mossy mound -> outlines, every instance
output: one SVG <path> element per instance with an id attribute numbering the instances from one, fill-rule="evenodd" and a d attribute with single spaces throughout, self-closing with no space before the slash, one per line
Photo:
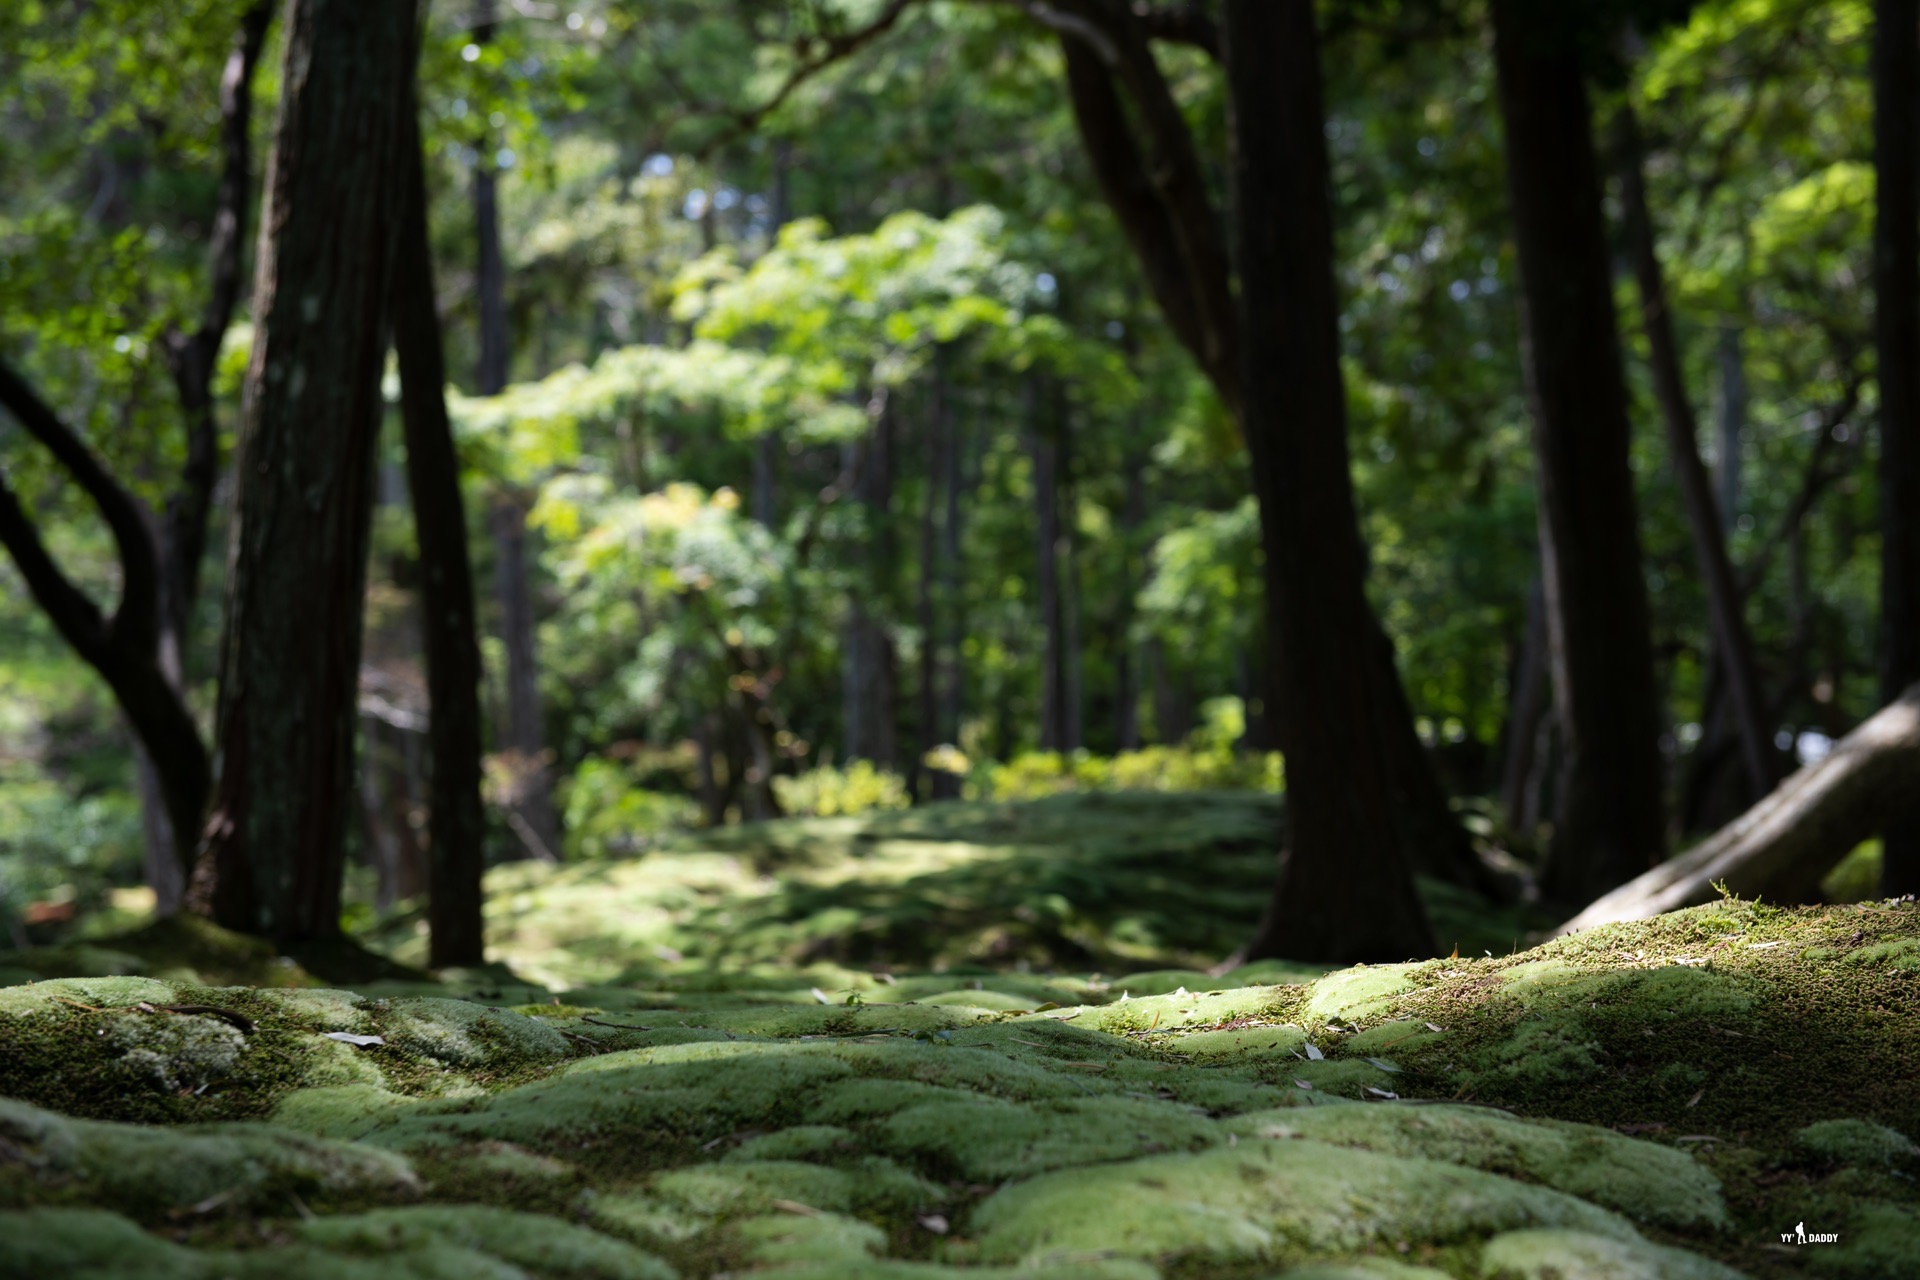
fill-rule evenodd
<path id="1" fill-rule="evenodd" d="M 1098 977 L 987 972 L 908 974 L 747 967 L 708 978 L 691 969 L 558 992 L 494 970 L 458 974 L 442 986 L 403 976 L 344 990 L 228 987 L 126 975 L 69 978 L 0 990 L 0 1092 L 37 1104 L 0 1110 L 0 1276 L 664 1276 L 1302 1278 L 1675 1277 L 1920 1274 L 1912 1137 L 1920 1128 L 1920 989 L 1902 944 L 1920 937 L 1920 907 L 1903 903 L 1786 911 L 1732 902 L 1561 940 L 1514 956 L 1319 970 L 1273 965 L 1221 979 L 1187 968 Z M 1797 1224 L 1834 1244 L 1782 1244 Z"/>

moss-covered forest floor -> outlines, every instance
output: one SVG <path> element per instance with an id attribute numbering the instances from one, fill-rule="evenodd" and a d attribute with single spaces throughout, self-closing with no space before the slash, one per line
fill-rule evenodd
<path id="1" fill-rule="evenodd" d="M 1920 1275 L 1920 905 L 1908 902 L 1790 910 L 1736 900 L 1516 951 L 1530 922 L 1433 891 L 1434 916 L 1454 958 L 1339 970 L 1264 961 L 1214 978 L 1202 972 L 1246 931 L 1272 866 L 1270 802 L 1246 798 L 1106 796 L 776 824 L 663 847 L 629 862 L 500 870 L 490 882 L 490 931 L 501 965 L 432 976 L 346 949 L 289 959 L 202 925 L 175 921 L 114 938 L 0 957 L 0 1277 L 400 1278 L 846 1277 L 1424 1277 L 1627 1278 Z M 419 943 L 405 916 L 367 935 L 402 963 Z"/>

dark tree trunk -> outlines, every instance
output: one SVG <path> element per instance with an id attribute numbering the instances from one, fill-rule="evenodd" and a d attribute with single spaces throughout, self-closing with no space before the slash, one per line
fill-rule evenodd
<path id="1" fill-rule="evenodd" d="M 1560 42 L 1556 10 L 1519 0 L 1495 0 L 1493 7 L 1498 85 L 1505 124 L 1508 180 L 1523 289 L 1523 342 L 1538 459 L 1541 542 L 1563 759 L 1557 794 L 1554 844 L 1543 875 L 1543 891 L 1561 901 L 1588 901 L 1661 859 L 1665 846 L 1663 785 L 1656 686 L 1629 454 L 1630 429 L 1589 104 L 1577 51 Z"/>
<path id="2" fill-rule="evenodd" d="M 1892 702 L 1909 682 L 1920 679 L 1920 194 L 1920 140 L 1916 136 L 1916 93 L 1920 91 L 1920 4 L 1913 0 L 1877 0 L 1873 48 L 1874 156 L 1878 176 L 1874 238 L 1877 367 L 1880 392 L 1881 652 L 1882 698 Z M 1883 890 L 1890 895 L 1920 892 L 1920 812 L 1911 810 L 1883 830 Z"/>
<path id="3" fill-rule="evenodd" d="M 1218 215 L 1206 198 L 1207 181 L 1193 138 L 1149 46 L 1149 25 L 1121 0 L 1073 0 L 1074 21 L 1052 21 L 1060 31 L 1070 100 L 1087 158 L 1171 329 L 1193 355 L 1229 412 L 1245 431 L 1240 345 Z M 1419 870 L 1481 888 L 1488 878 L 1446 798 L 1415 731 L 1390 642 L 1368 608 L 1369 643 L 1361 648 L 1378 720 L 1372 731 L 1380 736 L 1390 778 L 1386 796 Z M 1161 715 L 1161 736 L 1177 738 L 1179 717 Z M 1133 101 L 1131 118 L 1121 103 L 1120 85 Z M 1276 671 L 1265 683 L 1278 687 L 1290 677 Z M 1034 9 L 1035 16 L 1049 22 L 1051 12 Z M 1273 515 L 1262 506 L 1263 523 Z"/>
<path id="4" fill-rule="evenodd" d="M 1719 329 L 1716 354 L 1720 380 L 1720 390 L 1716 408 L 1717 468 L 1715 475 L 1716 495 L 1724 534 L 1730 539 L 1738 525 L 1743 488 L 1742 465 L 1743 436 L 1749 405 L 1749 397 L 1742 346 L 1743 330 L 1736 325 L 1726 324 Z"/>
<path id="5" fill-rule="evenodd" d="M 1769 792 L 1779 776 L 1770 723 L 1755 654 L 1710 477 L 1699 451 L 1696 419 L 1687 392 L 1645 186 L 1643 146 L 1632 107 L 1620 107 L 1616 119 L 1624 214 L 1649 346 L 1654 390 L 1666 426 L 1669 449 L 1685 508 L 1695 555 L 1708 598 L 1710 628 L 1736 721 L 1749 788 L 1749 804 Z"/>
<path id="6" fill-rule="evenodd" d="M 1067 729 L 1064 647 L 1064 617 L 1060 591 L 1059 554 L 1060 539 L 1058 414 L 1060 394 L 1053 380 L 1035 374 L 1029 384 L 1030 431 L 1029 435 L 1036 520 L 1036 562 L 1035 595 L 1042 631 L 1039 744 L 1042 751 L 1066 750 Z"/>
<path id="7" fill-rule="evenodd" d="M 953 410 L 946 375 L 945 352 L 936 353 L 932 384 L 940 407 L 943 447 L 940 482 L 945 504 L 940 547 L 940 589 L 946 612 L 937 731 L 939 741 L 959 746 L 964 709 L 966 664 L 964 646 L 967 633 L 964 564 L 964 515 L 968 482 L 967 453 L 964 432 Z M 962 794 L 962 777 L 951 772 L 936 771 L 933 777 L 933 794 L 936 799 L 958 799 Z"/>
<path id="8" fill-rule="evenodd" d="M 338 935 L 345 830 L 353 805 L 353 764 L 364 591 L 382 370 L 416 37 L 414 5 L 363 0 L 293 0 L 288 8 L 283 99 L 267 186 L 265 221 L 253 309 L 257 331 L 247 381 L 236 470 L 242 481 L 232 550 L 218 720 L 221 769 L 208 834 L 190 898 L 223 925 L 290 943 Z"/>
<path id="9" fill-rule="evenodd" d="M 495 556 L 494 589 L 500 612 L 506 661 L 507 721 L 501 743 L 513 774 L 507 819 L 531 857 L 557 861 L 560 842 L 559 824 L 553 807 L 539 675 L 525 501 L 519 494 L 501 494 L 488 515 Z M 490 154 L 491 138 L 483 136 L 477 148 L 472 195 L 478 253 L 475 282 L 479 321 L 478 393 L 497 395 L 509 382 L 510 351 L 505 268 L 499 223 L 497 174 Z M 479 0 L 473 40 L 483 45 L 492 39 L 496 7 L 493 0 Z"/>
<path id="10" fill-rule="evenodd" d="M 508 820 L 532 858 L 557 862 L 559 828 L 552 804 L 544 728 L 544 714 L 538 681 L 537 641 L 525 505 L 517 494 L 497 495 L 488 517 L 495 553 L 495 591 L 500 610 L 506 660 L 507 721 L 503 740 L 514 779 L 508 805 Z"/>
<path id="11" fill-rule="evenodd" d="M 429 700 L 429 962 L 433 967 L 478 965 L 483 959 L 482 902 L 485 818 L 481 787 L 482 728 L 479 699 L 481 661 L 476 636 L 476 607 L 458 460 L 445 404 L 446 373 L 429 238 L 423 161 L 416 118 L 409 115 L 405 138 L 406 200 L 395 286 L 393 334 L 400 370 L 408 482 L 420 559 L 420 593 Z"/>
<path id="12" fill-rule="evenodd" d="M 893 527 L 896 432 L 893 409 L 889 403 L 877 413 L 871 435 L 855 451 L 855 494 L 861 510 L 866 594 L 855 598 L 850 609 L 843 669 L 848 760 L 865 759 L 884 769 L 897 767 L 895 733 L 898 720 L 895 651 L 889 619 L 898 567 L 898 548 Z"/>
<path id="13" fill-rule="evenodd" d="M 1366 566 L 1351 490 L 1318 43 L 1312 0 L 1225 0 L 1222 29 L 1228 85 L 1232 191 L 1239 266 L 1245 426 L 1268 566 L 1267 627 L 1277 655 L 1278 732 L 1288 774 L 1288 837 L 1273 897 L 1247 954 L 1345 961 L 1397 960 L 1433 952 L 1433 937 L 1415 889 L 1386 741 L 1380 685 L 1368 660 L 1378 633 L 1363 588 Z"/>
<path id="14" fill-rule="evenodd" d="M 1505 756 L 1502 769 L 1501 800 L 1509 824 L 1531 839 L 1532 832 L 1522 825 L 1529 781 L 1533 777 L 1541 723 L 1550 711 L 1550 692 L 1547 626 L 1543 585 L 1537 579 L 1529 593 L 1524 634 L 1510 682 L 1508 719 L 1504 739 Z"/>

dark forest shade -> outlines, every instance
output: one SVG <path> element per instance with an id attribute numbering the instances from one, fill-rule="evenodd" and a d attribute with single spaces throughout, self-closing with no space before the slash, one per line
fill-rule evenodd
<path id="1" fill-rule="evenodd" d="M 394 296 L 394 345 L 399 362 L 408 480 L 420 558 L 421 612 L 429 698 L 429 963 L 435 967 L 479 964 L 483 959 L 482 903 L 485 815 L 481 791 L 482 730 L 479 703 L 481 660 L 476 637 L 475 600 L 457 458 L 445 402 L 445 366 L 428 231 L 423 164 L 416 115 L 409 111 L 405 143 L 405 202 Z"/>
<path id="2" fill-rule="evenodd" d="M 253 311 L 257 330 L 246 386 L 238 451 L 239 517 L 232 543 L 218 719 L 219 780 L 192 898 L 223 925 L 289 942 L 334 936 L 340 931 L 340 882 L 352 793 L 365 575 L 387 314 L 401 201 L 400 161 L 411 94 L 415 6 L 386 0 L 295 0 L 286 10 L 284 93 L 269 172 Z"/>
<path id="3" fill-rule="evenodd" d="M 1540 527 L 1554 686 L 1565 748 L 1557 793 L 1552 855 L 1542 876 L 1549 897 L 1585 902 L 1659 861 L 1666 847 L 1658 703 L 1629 451 L 1630 426 L 1590 108 L 1578 52 L 1550 7 L 1523 0 L 1497 0 L 1493 6 L 1498 87 L 1506 134 L 1506 165 L 1522 287 L 1523 345 L 1538 462 Z"/>
<path id="4" fill-rule="evenodd" d="M 1248 954 L 1306 956 L 1333 961 L 1396 960 L 1433 951 L 1432 941 L 1397 824 L 1393 772 L 1382 730 L 1387 716 L 1373 662 L 1375 629 L 1364 591 L 1366 565 L 1352 498 L 1317 34 L 1311 0 L 1227 0 L 1223 30 L 1231 122 L 1231 180 L 1239 264 L 1245 426 L 1267 562 L 1269 632 L 1277 651 L 1278 734 L 1287 769 L 1289 838 L 1274 896 Z"/>
<path id="5" fill-rule="evenodd" d="M 1875 331 L 1880 398 L 1881 642 L 1882 696 L 1891 703 L 1920 675 L 1920 192 L 1920 139 L 1916 138 L 1916 110 L 1920 108 L 1920 4 L 1913 0 L 1878 0 L 1873 48 L 1874 156 L 1878 176 L 1874 235 Z M 1920 812 L 1883 832 L 1883 890 L 1890 895 L 1920 892 Z"/>

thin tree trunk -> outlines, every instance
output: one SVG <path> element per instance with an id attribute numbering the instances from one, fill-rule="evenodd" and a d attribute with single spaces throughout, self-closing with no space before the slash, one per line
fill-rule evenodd
<path id="1" fill-rule="evenodd" d="M 917 614 L 920 636 L 918 683 L 918 748 L 910 769 L 909 792 L 916 804 L 933 797 L 933 771 L 926 764 L 927 755 L 940 743 L 939 690 L 941 635 L 937 602 L 940 575 L 939 511 L 941 503 L 941 477 L 947 449 L 945 408 L 937 388 L 929 398 L 924 436 L 926 478 L 920 520 Z"/>
<path id="2" fill-rule="evenodd" d="M 939 710 L 937 719 L 939 740 L 959 746 L 965 702 L 966 661 L 964 647 L 967 634 L 963 520 L 969 483 L 965 434 L 953 410 L 946 375 L 945 351 L 935 354 L 932 383 L 942 411 L 944 451 L 941 466 L 945 508 L 941 531 L 940 584 L 946 614 Z M 962 777 L 957 774 L 938 770 L 933 777 L 934 799 L 958 799 L 962 793 Z"/>
<path id="3" fill-rule="evenodd" d="M 1119 588 L 1121 607 L 1115 640 L 1116 686 L 1116 740 L 1119 751 L 1137 750 L 1141 744 L 1139 717 L 1141 655 L 1132 638 L 1138 575 L 1136 567 L 1138 532 L 1145 519 L 1147 500 L 1144 458 L 1136 455 L 1126 461 L 1127 496 L 1121 514 L 1121 570 Z"/>
<path id="4" fill-rule="evenodd" d="M 1341 374 L 1333 239 L 1318 41 L 1312 0 L 1225 0 L 1222 28 L 1228 91 L 1233 226 L 1240 272 L 1239 321 L 1245 425 L 1267 562 L 1267 618 L 1271 643 L 1278 649 L 1279 738 L 1286 762 L 1288 837 L 1273 895 L 1247 954 L 1364 962 L 1431 954 L 1434 939 L 1415 889 L 1386 741 L 1382 691 L 1369 656 L 1378 630 L 1364 593 L 1366 566 L 1351 489 L 1344 382 Z"/>
<path id="5" fill-rule="evenodd" d="M 1920 137 L 1916 137 L 1916 94 L 1920 92 L 1920 4 L 1913 0 L 1877 0 L 1873 43 L 1874 159 L 1878 176 L 1874 235 L 1875 331 L 1880 398 L 1881 654 L 1882 698 L 1890 700 L 1920 675 L 1920 191 Z M 1920 809 L 1895 814 L 1883 834 L 1882 888 L 1889 895 L 1920 892 Z"/>
<path id="6" fill-rule="evenodd" d="M 1077 530 L 1077 500 L 1072 411 L 1063 393 L 1056 475 L 1060 574 L 1062 730 L 1062 750 L 1076 752 L 1084 746 L 1085 695 L 1082 632 L 1082 601 Z"/>
<path id="7" fill-rule="evenodd" d="M 559 843 L 558 823 L 551 800 L 549 763 L 545 746 L 544 713 L 539 690 L 536 628 L 528 548 L 527 509 L 515 494 L 498 495 L 489 514 L 495 554 L 495 592 L 500 608 L 506 660 L 507 716 L 505 743 L 514 776 L 513 795 L 508 804 L 530 854 L 540 860 L 556 860 Z"/>
<path id="8" fill-rule="evenodd" d="M 1066 732 L 1063 617 L 1059 580 L 1059 534 L 1057 413 L 1060 397 L 1051 380 L 1035 374 L 1029 384 L 1030 446 L 1035 507 L 1036 553 L 1035 595 L 1042 631 L 1039 744 L 1042 751 L 1065 750 Z"/>
<path id="9" fill-rule="evenodd" d="M 167 801 L 161 777 L 139 735 L 130 728 L 129 738 L 140 805 L 144 851 L 144 879 L 155 895 L 155 914 L 163 917 L 175 914 L 184 902 L 186 876 L 169 821 Z"/>
<path id="10" fill-rule="evenodd" d="M 232 550 L 218 720 L 221 767 L 209 832 L 189 900 L 225 926 L 287 943 L 337 936 L 347 814 L 351 813 L 362 621 L 380 393 L 416 41 L 415 5 L 354 0 L 293 0 L 288 7 L 283 98 L 269 175 L 254 307 L 256 337 L 247 379 L 236 471 L 242 479 Z"/>
<path id="11" fill-rule="evenodd" d="M 1587 901 L 1661 859 L 1665 846 L 1663 777 L 1649 616 L 1629 458 L 1630 426 L 1588 97 L 1577 52 L 1556 31 L 1555 10 L 1523 0 L 1494 0 L 1495 60 L 1506 139 L 1507 172 L 1522 282 L 1523 346 L 1538 457 L 1540 532 L 1563 762 L 1557 793 L 1554 843 L 1541 879 L 1546 895 L 1564 901 Z"/>
<path id="12" fill-rule="evenodd" d="M 1716 493 L 1723 533 L 1730 540 L 1738 525 L 1743 489 L 1742 465 L 1743 437 L 1749 404 L 1749 395 L 1743 355 L 1743 330 L 1735 324 L 1723 324 L 1718 331 L 1716 356 L 1720 379 L 1720 392 L 1716 408 L 1717 466 L 1715 475 Z"/>
<path id="13" fill-rule="evenodd" d="M 1075 3 L 1073 19 L 1062 22 L 1050 7 L 1032 6 L 1030 13 L 1059 30 L 1070 102 L 1089 162 L 1172 332 L 1193 355 L 1231 416 L 1247 432 L 1240 348 L 1220 216 L 1207 199 L 1207 178 L 1191 131 L 1154 56 L 1140 15 L 1118 3 Z M 1370 640 L 1363 650 L 1391 780 L 1387 798 L 1421 868 L 1463 884 L 1477 885 L 1486 878 L 1466 833 L 1453 814 L 1414 729 L 1391 644 L 1368 608 Z M 1277 687 L 1290 677 L 1277 671 L 1267 682 Z M 1120 99 L 1121 85 L 1133 103 L 1131 114 Z M 1276 516 L 1263 505 L 1262 522 Z M 1276 644 L 1275 662 L 1286 660 Z"/>
<path id="14" fill-rule="evenodd" d="M 482 892 L 486 829 L 482 786 L 481 658 L 477 638 L 477 615 L 459 463 L 445 404 L 446 371 L 429 241 L 423 161 L 416 116 L 409 116 L 406 140 L 407 190 L 394 307 L 394 344 L 400 368 L 408 482 L 420 559 L 421 613 L 429 695 L 429 810 L 428 877 L 429 964 L 435 967 L 477 965 L 483 961 Z"/>
<path id="15" fill-rule="evenodd" d="M 1502 804 L 1510 825 L 1520 827 L 1526 804 L 1527 787 L 1534 771 L 1540 724 L 1550 710 L 1550 693 L 1547 627 L 1543 584 L 1536 580 L 1528 595 L 1525 631 L 1512 679 L 1501 788 Z"/>
<path id="16" fill-rule="evenodd" d="M 1920 789 L 1920 683 L 1839 741 L 1825 758 L 1798 771 L 1752 809 L 1701 844 L 1597 900 L 1558 929 L 1561 934 L 1612 922 L 1640 919 L 1717 899 L 1722 885 L 1731 893 L 1789 903 L 1812 900 L 1824 875 L 1862 841 L 1910 806 L 1913 794 Z"/>
<path id="17" fill-rule="evenodd" d="M 1621 106 L 1616 117 L 1624 212 L 1649 346 L 1654 389 L 1666 427 L 1669 449 L 1682 497 L 1697 562 L 1708 598 L 1710 628 L 1735 715 L 1752 802 L 1770 790 L 1777 777 L 1772 735 L 1752 641 L 1709 474 L 1700 455 L 1695 416 L 1688 397 L 1644 180 L 1644 148 L 1631 106 Z"/>
<path id="18" fill-rule="evenodd" d="M 876 415 L 871 435 L 855 452 L 855 490 L 864 528 L 866 595 L 851 602 L 845 663 L 848 759 L 866 759 L 883 769 L 896 769 L 897 677 L 889 617 L 898 567 L 898 548 L 893 527 L 896 433 L 893 408 L 889 402 Z"/>

